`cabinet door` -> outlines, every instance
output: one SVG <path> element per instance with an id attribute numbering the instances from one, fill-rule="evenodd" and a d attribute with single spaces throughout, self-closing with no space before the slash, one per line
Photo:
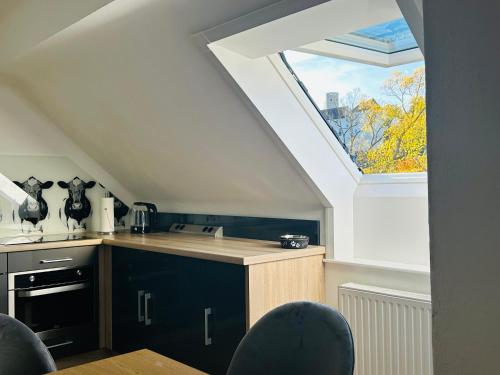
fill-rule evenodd
<path id="1" fill-rule="evenodd" d="M 145 287 L 146 295 L 145 309 L 146 329 L 151 332 L 147 334 L 147 348 L 164 355 L 169 356 L 176 352 L 177 342 L 177 328 L 182 317 L 183 311 L 179 309 L 179 305 L 187 297 L 178 289 L 178 282 L 179 276 L 184 270 L 179 267 L 179 257 L 170 255 L 156 253 L 150 260 L 155 262 L 154 269 L 149 271 L 148 280 Z"/>
<path id="2" fill-rule="evenodd" d="M 184 257 L 178 257 L 178 270 L 176 279 L 174 283 L 175 296 L 169 304 L 174 313 L 175 324 L 169 333 L 171 339 L 175 342 L 175 346 L 169 345 L 162 347 L 159 352 L 178 361 L 200 369 L 204 368 L 203 364 L 204 344 L 204 320 L 203 309 L 204 307 L 203 296 L 208 288 L 206 286 L 206 278 L 204 266 L 204 261 L 192 258 Z"/>
<path id="3" fill-rule="evenodd" d="M 237 347 L 246 332 L 245 285 L 245 272 L 243 266 L 214 262 L 207 262 L 205 272 L 207 280 L 203 306 L 204 315 L 207 315 L 206 336 L 203 341 L 205 350 L 203 355 L 204 369 L 211 374 L 226 374 L 228 366 Z"/>
<path id="4" fill-rule="evenodd" d="M 144 297 L 144 286 L 139 282 L 136 261 L 139 260 L 132 251 L 120 248 L 113 248 L 112 257 L 112 314 L 113 350 L 123 353 L 139 349 L 142 343 L 141 332 L 141 325 L 144 321 L 144 316 L 143 307 L 140 306 Z"/>
<path id="5" fill-rule="evenodd" d="M 112 305 L 113 313 L 113 349 L 119 352 L 127 352 L 144 348 L 157 350 L 159 342 L 164 342 L 166 328 L 162 321 L 170 322 L 174 319 L 168 319 L 169 311 L 165 311 L 160 302 L 168 298 L 170 294 L 168 286 L 172 273 L 174 258 L 168 255 L 132 249 L 114 248 L 112 259 L 113 273 L 112 277 L 113 299 Z"/>
<path id="6" fill-rule="evenodd" d="M 234 265 L 131 249 L 113 248 L 113 349 L 119 352 L 126 352 L 146 348 L 214 375 L 225 374 L 233 354 L 239 342 L 244 335 L 246 326 L 245 303 L 245 272 L 243 266 Z"/>
<path id="7" fill-rule="evenodd" d="M 177 360 L 214 375 L 225 374 L 233 354 L 239 342 L 245 334 L 246 323 L 245 306 L 245 281 L 244 266 L 234 265 L 182 257 L 182 266 L 178 267 L 184 271 L 179 274 L 178 287 L 179 293 L 185 297 L 178 300 L 178 323 L 175 330 L 176 344 L 175 351 L 168 354 Z"/>
<path id="8" fill-rule="evenodd" d="M 8 304 L 7 279 L 7 275 L 5 274 L 0 274 L 0 313 L 7 314 L 8 314 Z"/>

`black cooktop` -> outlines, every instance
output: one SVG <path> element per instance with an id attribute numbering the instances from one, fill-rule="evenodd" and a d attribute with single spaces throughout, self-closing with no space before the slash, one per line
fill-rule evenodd
<path id="1" fill-rule="evenodd" d="M 81 240 L 91 238 L 82 233 L 65 233 L 63 234 L 32 234 L 12 236 L 0 237 L 0 245 L 12 245 L 21 244 L 40 243 L 44 243 L 64 241 Z"/>

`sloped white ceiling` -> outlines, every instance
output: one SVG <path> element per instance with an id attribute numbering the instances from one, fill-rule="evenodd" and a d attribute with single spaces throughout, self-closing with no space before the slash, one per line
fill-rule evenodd
<path id="1" fill-rule="evenodd" d="M 113 0 L 0 0 L 0 67 L 23 53 L 50 36 L 55 34 L 99 9 Z"/>
<path id="2" fill-rule="evenodd" d="M 163 209 L 302 217 L 317 216 L 322 206 L 318 197 L 250 104 L 207 50 L 199 45 L 193 34 L 275 2 L 268 0 L 115 0 L 78 22 L 52 36 L 20 56 L 5 68 L 5 72 L 14 76 L 25 95 L 42 110 L 73 140 L 140 199 L 158 202 Z"/>

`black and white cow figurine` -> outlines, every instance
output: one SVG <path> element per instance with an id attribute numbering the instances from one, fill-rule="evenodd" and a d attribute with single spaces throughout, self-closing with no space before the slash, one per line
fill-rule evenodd
<path id="1" fill-rule="evenodd" d="M 28 194 L 28 195 L 24 201 L 19 207 L 18 214 L 21 221 L 21 228 L 25 221 L 29 222 L 33 225 L 33 229 L 37 230 L 37 224 L 42 221 L 47 217 L 49 212 L 47 203 L 42 196 L 42 192 L 44 189 L 48 189 L 53 186 L 53 181 L 47 181 L 42 183 L 41 181 L 32 176 L 23 182 L 14 181 L 14 183 Z M 38 229 L 43 232 L 43 227 L 41 226 Z M 13 211 L 13 220 L 15 215 Z"/>
<path id="2" fill-rule="evenodd" d="M 70 220 L 74 221 L 71 226 L 74 229 L 86 228 L 86 224 L 82 222 L 91 215 L 91 204 L 85 194 L 86 190 L 94 187 L 96 183 L 95 181 L 86 182 L 77 177 L 68 182 L 58 181 L 59 188 L 60 187 L 68 190 L 68 198 L 65 198 L 64 211 L 65 219 L 67 227 L 70 229 Z M 63 219 L 62 213 L 60 208 L 60 218 Z"/>

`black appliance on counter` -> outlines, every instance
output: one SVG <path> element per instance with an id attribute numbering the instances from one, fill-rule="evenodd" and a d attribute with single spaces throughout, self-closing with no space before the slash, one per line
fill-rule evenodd
<path id="1" fill-rule="evenodd" d="M 38 335 L 55 358 L 98 349 L 98 290 L 97 267 L 95 247 L 86 247 L 51 250 L 43 250 L 32 252 L 12 253 L 9 263 L 17 272 L 8 272 L 8 314 L 24 323 Z"/>
<path id="2" fill-rule="evenodd" d="M 158 214 L 157 209 L 155 205 L 151 203 L 139 202 L 134 202 L 132 209 L 131 225 L 130 227 L 131 233 L 142 234 L 151 232 L 155 228 L 157 224 L 157 220 Z"/>

